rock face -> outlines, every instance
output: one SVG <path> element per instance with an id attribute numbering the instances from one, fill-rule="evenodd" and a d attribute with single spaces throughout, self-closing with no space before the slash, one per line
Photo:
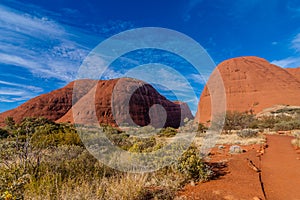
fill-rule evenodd
<path id="1" fill-rule="evenodd" d="M 222 76 L 226 92 L 227 110 L 243 112 L 252 110 L 255 114 L 263 110 L 263 109 L 271 107 L 275 105 L 300 105 L 300 69 L 284 69 L 275 65 L 271 64 L 267 61 L 261 58 L 255 57 L 240 57 L 227 60 L 218 65 L 217 68 Z M 204 123 L 211 119 L 211 104 L 210 93 L 207 87 L 205 87 L 201 95 L 196 116 L 196 120 Z M 214 76 L 212 75 L 209 81 L 213 81 Z"/>
<path id="2" fill-rule="evenodd" d="M 13 117 L 16 122 L 20 122 L 24 117 L 43 117 L 47 118 L 51 120 L 56 120 L 62 117 L 72 106 L 72 100 L 73 88 L 74 82 L 71 82 L 66 86 L 60 89 L 52 91 L 52 92 L 38 96 L 28 101 L 16 108 L 2 113 L 0 115 L 0 125 L 4 126 L 3 125 L 5 118 L 9 116 Z M 83 89 L 83 91 L 78 91 L 74 97 L 74 101 L 79 99 L 85 94 Z M 87 87 L 93 82 L 86 80 L 81 83 Z"/>
<path id="3" fill-rule="evenodd" d="M 300 67 L 296 68 L 285 68 L 285 70 L 295 77 L 300 81 Z"/>
<path id="4" fill-rule="evenodd" d="M 99 81 L 97 85 L 91 90 L 74 105 L 73 109 L 69 110 L 63 117 L 58 120 L 60 122 L 64 122 L 69 121 L 73 123 L 75 122 L 81 124 L 91 123 L 95 122 L 95 116 L 97 116 L 97 122 L 114 125 L 123 125 L 123 124 L 144 126 L 149 125 L 156 127 L 165 127 L 169 126 L 178 128 L 185 118 L 192 119 L 193 117 L 187 105 L 183 103 L 180 104 L 171 102 L 161 95 L 150 85 L 138 80 L 127 78 L 123 78 L 121 79 L 116 79 L 105 81 Z"/>
<path id="5" fill-rule="evenodd" d="M 161 95 L 150 85 L 138 80 L 126 78 L 103 81 L 103 80 L 98 81 L 92 80 L 80 80 L 69 84 L 63 88 L 53 91 L 47 94 L 41 95 L 28 101 L 17 108 L 0 114 L 0 123 L 2 123 L 6 117 L 11 116 L 19 123 L 25 117 L 43 117 L 60 122 L 84 123 L 96 119 L 98 122 L 113 125 L 129 124 L 131 125 L 136 124 L 140 126 L 151 125 L 157 127 L 169 126 L 174 127 L 178 127 L 184 118 L 192 119 L 193 117 L 186 103 L 173 103 Z M 73 117 L 73 110 L 75 114 Z M 74 106 L 72 110 L 72 104 Z M 74 121 L 74 116 L 76 117 Z"/>

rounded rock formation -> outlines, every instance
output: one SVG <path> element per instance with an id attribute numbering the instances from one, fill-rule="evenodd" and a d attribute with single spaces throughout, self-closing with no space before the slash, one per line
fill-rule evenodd
<path id="1" fill-rule="evenodd" d="M 298 79 L 300 76 L 300 72 L 299 68 L 295 69 L 284 69 L 270 63 L 264 59 L 256 57 L 251 56 L 247 57 L 240 57 L 227 60 L 218 65 L 216 69 L 219 71 L 223 79 L 224 85 L 226 92 L 226 101 L 227 106 L 226 110 L 244 112 L 246 111 L 256 113 L 277 104 L 286 105 L 300 105 L 300 80 Z M 211 119 L 211 101 L 210 92 L 206 86 L 205 87 L 199 101 L 197 114 L 196 115 L 196 120 L 203 123 L 208 123 Z M 214 81 L 214 71 L 208 81 Z"/>

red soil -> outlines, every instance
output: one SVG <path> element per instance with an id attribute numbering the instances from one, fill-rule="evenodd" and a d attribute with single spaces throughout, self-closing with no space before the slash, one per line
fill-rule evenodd
<path id="1" fill-rule="evenodd" d="M 215 168 L 221 176 L 217 179 L 204 183 L 199 183 L 194 186 L 190 184 L 177 194 L 184 199 L 216 200 L 220 199 L 235 200 L 245 199 L 254 200 L 264 199 L 273 200 L 281 200 L 285 199 L 290 200 L 300 200 L 300 192 L 299 188 L 300 184 L 300 156 L 299 151 L 295 151 L 291 144 L 292 137 L 279 135 L 267 135 L 267 141 L 268 147 L 261 158 L 258 155 L 259 145 L 249 146 L 243 146 L 242 148 L 247 150 L 245 153 L 234 155 L 227 154 L 228 150 L 228 146 L 223 151 L 213 149 L 212 154 L 212 159 L 210 163 L 217 167 L 216 163 L 221 163 L 221 161 L 226 161 L 226 166 L 219 164 L 219 168 Z M 250 168 L 246 159 L 248 158 L 253 161 L 253 162 L 261 171 L 261 180 L 260 182 L 259 173 Z M 264 189 L 265 195 L 264 194 L 262 188 Z M 261 181 L 263 184 L 263 188 L 261 184 Z"/>
<path id="2" fill-rule="evenodd" d="M 300 154 L 297 154 L 291 144 L 292 137 L 288 136 L 274 135 L 267 135 L 267 142 L 269 146 L 266 150 L 265 154 L 262 158 L 262 180 L 263 180 L 266 193 L 268 199 L 275 200 L 281 200 L 285 199 L 290 200 L 300 200 L 300 159 L 299 161 Z"/>
<path id="3" fill-rule="evenodd" d="M 195 186 L 187 185 L 178 195 L 187 199 L 212 200 L 225 199 L 229 200 L 242 199 L 252 199 L 256 197 L 263 199 L 263 192 L 262 192 L 259 180 L 258 173 L 251 169 L 248 165 L 247 158 L 251 160 L 259 167 L 259 158 L 256 156 L 260 146 L 259 145 L 243 146 L 242 149 L 247 151 L 245 153 L 233 155 L 228 154 L 229 146 L 226 145 L 225 149 L 221 151 L 213 149 L 212 154 L 212 159 L 210 162 L 214 163 L 213 165 L 218 162 L 221 163 L 224 161 L 228 161 L 225 168 L 220 168 L 222 169 L 215 168 L 221 175 L 218 179 L 214 180 L 204 183 L 200 183 Z"/>

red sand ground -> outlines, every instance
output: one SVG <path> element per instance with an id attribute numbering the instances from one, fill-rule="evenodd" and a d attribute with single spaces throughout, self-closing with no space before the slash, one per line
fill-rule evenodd
<path id="1" fill-rule="evenodd" d="M 269 147 L 266 150 L 261 160 L 257 153 L 260 148 L 260 145 L 245 146 L 241 147 L 247 151 L 245 153 L 234 155 L 229 155 L 228 152 L 229 146 L 222 150 L 213 149 L 211 163 L 216 166 L 218 166 L 214 163 L 226 163 L 227 166 L 223 166 L 219 164 L 219 167 L 214 169 L 221 175 L 218 179 L 204 183 L 200 183 L 195 186 L 189 184 L 177 195 L 184 199 L 215 200 L 221 199 L 230 200 L 238 200 L 243 199 L 248 200 L 254 200 L 265 199 L 261 184 L 259 177 L 259 173 L 250 168 L 248 164 L 247 158 L 253 161 L 256 166 L 262 170 L 261 176 L 266 196 L 268 200 L 295 200 L 300 199 L 300 192 L 299 188 L 300 182 L 300 159 L 299 161 L 300 154 L 297 154 L 291 144 L 292 137 L 274 135 L 276 136 L 267 136 L 267 143 Z"/>
<path id="2" fill-rule="evenodd" d="M 262 158 L 262 177 L 265 187 L 266 194 L 268 199 L 275 200 L 300 200 L 300 159 L 299 161 L 300 154 L 297 154 L 291 144 L 292 137 L 287 136 L 273 135 L 267 135 L 267 142 L 269 146 L 266 150 L 265 154 Z"/>

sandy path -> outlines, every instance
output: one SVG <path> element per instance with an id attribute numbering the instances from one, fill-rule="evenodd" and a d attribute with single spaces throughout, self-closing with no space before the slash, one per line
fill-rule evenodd
<path id="1" fill-rule="evenodd" d="M 275 135 L 267 135 L 267 143 L 269 146 L 266 150 L 265 154 L 262 157 L 262 165 L 261 163 L 262 171 L 262 178 L 264 185 L 265 190 L 268 200 L 300 200 L 300 160 L 297 159 L 300 155 L 296 153 L 291 144 L 292 137 L 287 136 Z"/>
<path id="2" fill-rule="evenodd" d="M 259 164 L 259 159 L 256 155 L 260 145 L 255 146 L 248 146 L 247 148 L 247 152 L 242 154 L 236 155 L 229 155 L 223 153 L 219 155 L 214 155 L 215 158 L 218 157 L 217 161 L 218 160 L 229 160 L 226 167 L 222 169 L 225 174 L 217 179 L 204 183 L 200 183 L 196 186 L 192 186 L 189 184 L 177 195 L 184 199 L 207 200 L 253 200 L 255 196 L 261 199 L 264 198 L 259 180 L 258 173 L 249 168 L 246 159 L 251 159 L 254 163 Z M 229 148 L 227 146 L 224 152 L 228 152 Z M 247 147 L 242 147 L 245 149 Z"/>

